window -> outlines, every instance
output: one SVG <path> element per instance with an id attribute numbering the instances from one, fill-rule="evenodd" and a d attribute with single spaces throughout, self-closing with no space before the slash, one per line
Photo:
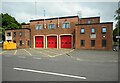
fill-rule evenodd
<path id="1" fill-rule="evenodd" d="M 42 25 L 36 25 L 36 30 L 42 30 Z"/>
<path id="2" fill-rule="evenodd" d="M 30 41 L 28 39 L 28 46 L 30 46 Z"/>
<path id="3" fill-rule="evenodd" d="M 22 32 L 20 32 L 19 35 L 22 36 Z"/>
<path id="4" fill-rule="evenodd" d="M 70 28 L 70 23 L 63 23 L 62 26 L 62 28 Z"/>
<path id="5" fill-rule="evenodd" d="M 105 26 L 104 28 L 103 26 L 102 30 L 102 34 L 106 34 L 106 30 L 107 31 Z"/>
<path id="6" fill-rule="evenodd" d="M 106 47 L 106 40 L 102 40 L 102 47 Z"/>
<path id="7" fill-rule="evenodd" d="M 80 31 L 81 34 L 84 34 L 85 32 L 84 28 L 81 28 Z"/>
<path id="8" fill-rule="evenodd" d="M 8 31 L 7 36 L 11 36 L 11 32 L 9 32 Z"/>
<path id="9" fill-rule="evenodd" d="M 81 46 L 85 46 L 85 40 L 81 40 Z"/>
<path id="10" fill-rule="evenodd" d="M 87 24 L 90 24 L 92 22 L 89 20 L 87 20 Z"/>
<path id="11" fill-rule="evenodd" d="M 48 27 L 48 29 L 55 29 L 55 24 L 49 24 Z"/>
<path id="12" fill-rule="evenodd" d="M 95 28 L 92 28 L 91 30 L 91 34 L 95 34 Z"/>
<path id="13" fill-rule="evenodd" d="M 95 45 L 95 40 L 91 40 L 91 46 L 94 47 Z"/>
<path id="14" fill-rule="evenodd" d="M 22 41 L 20 39 L 19 43 L 19 46 L 22 46 Z"/>
<path id="15" fill-rule="evenodd" d="M 16 32 L 13 32 L 13 36 L 15 37 L 16 36 Z"/>

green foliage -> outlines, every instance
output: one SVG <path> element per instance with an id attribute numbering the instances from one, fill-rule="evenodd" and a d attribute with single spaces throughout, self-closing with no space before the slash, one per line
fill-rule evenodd
<path id="1" fill-rule="evenodd" d="M 120 18 L 120 16 L 117 15 L 120 14 L 120 9 L 119 7 L 118 10 L 116 10 L 115 14 L 116 12 L 115 19 L 115 20 L 119 20 Z"/>
<path id="2" fill-rule="evenodd" d="M 1 13 L 0 16 L 0 30 L 3 32 L 1 33 L 0 34 L 2 34 L 3 39 L 4 41 L 4 34 L 6 29 L 14 29 L 21 28 L 21 24 L 18 23 L 15 18 L 10 15 L 7 13 L 5 14 Z"/>
<path id="3" fill-rule="evenodd" d="M 22 25 L 27 24 L 24 22 L 22 23 L 20 24 Z"/>
<path id="4" fill-rule="evenodd" d="M 117 42 L 116 36 L 120 35 L 120 27 L 119 29 L 120 25 L 120 8 L 118 8 L 115 13 L 116 13 L 115 18 L 115 19 L 117 22 L 117 23 L 114 30 L 113 31 L 113 41 L 116 42 Z"/>

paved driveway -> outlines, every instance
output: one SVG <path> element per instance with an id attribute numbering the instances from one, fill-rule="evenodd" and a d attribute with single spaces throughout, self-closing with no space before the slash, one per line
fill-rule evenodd
<path id="1" fill-rule="evenodd" d="M 57 58 L 62 59 L 66 58 L 67 55 L 67 58 L 70 58 L 74 60 L 83 61 L 92 61 L 96 62 L 94 61 L 101 62 L 118 62 L 118 52 L 113 51 L 109 51 L 93 50 L 83 50 L 67 49 L 41 49 L 31 48 L 27 48 L 29 49 L 25 49 L 9 50 L 2 50 L 4 51 L 0 52 L 0 56 L 1 55 L 5 56 L 4 55 L 9 57 L 10 56 L 18 56 L 22 58 L 26 56 L 31 57 L 35 57 L 39 59 L 40 58 L 52 58 L 50 59 L 54 58 L 59 59 Z"/>

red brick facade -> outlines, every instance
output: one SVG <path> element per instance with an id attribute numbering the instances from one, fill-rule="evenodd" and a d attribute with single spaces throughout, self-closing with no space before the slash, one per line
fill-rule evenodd
<path id="1" fill-rule="evenodd" d="M 11 36 L 11 39 L 8 39 L 6 40 L 10 41 L 11 41 L 11 40 L 17 44 L 17 48 L 30 48 L 30 29 L 24 29 L 26 28 L 22 29 L 18 29 L 12 30 L 7 30 L 6 29 L 5 34 L 6 39 L 7 37 L 9 38 Z M 11 34 L 10 36 L 6 34 L 9 33 Z M 20 46 L 20 41 L 22 41 L 21 44 Z M 29 42 L 29 46 L 28 44 Z"/>
<path id="2" fill-rule="evenodd" d="M 94 24 L 90 24 L 80 25 L 80 24 L 76 26 L 76 31 L 75 29 L 76 33 L 75 31 L 76 37 L 76 49 L 89 49 L 104 50 L 112 50 L 112 28 L 113 30 L 112 25 L 113 27 L 112 23 L 96 23 Z M 102 34 L 102 27 L 106 27 L 106 34 Z M 104 48 L 102 45 L 102 40 L 106 40 L 106 45 Z M 80 29 L 83 28 L 85 29 L 85 33 L 83 34 L 80 33 Z M 91 40 L 95 40 L 95 46 L 91 46 Z M 83 46 L 81 46 L 81 40 L 85 40 L 85 45 Z M 95 28 L 95 33 L 93 34 L 91 33 L 91 29 L 94 28 Z M 91 35 L 96 35 L 96 38 L 91 38 Z"/>
<path id="3" fill-rule="evenodd" d="M 78 16 L 68 16 L 68 17 L 50 18 L 46 19 L 30 20 L 30 23 L 25 25 L 22 25 L 22 29 L 16 30 L 7 30 L 6 33 L 6 35 L 8 31 L 19 33 L 21 30 L 23 34 L 23 36 L 22 37 L 16 36 L 16 39 L 14 38 L 11 39 L 16 41 L 17 44 L 21 39 L 24 45 L 22 46 L 18 46 L 18 48 L 26 48 L 30 47 L 32 48 L 36 48 L 36 44 L 43 44 L 43 47 L 41 48 L 48 48 L 48 44 L 52 43 L 57 45 L 56 48 L 61 48 L 65 46 L 66 48 L 67 46 L 65 45 L 71 45 L 70 48 L 81 49 L 88 49 L 105 50 L 112 50 L 112 37 L 113 23 L 111 22 L 100 23 L 100 17 L 96 17 L 84 18 L 79 19 Z M 49 42 L 48 38 L 53 37 L 54 35 L 57 39 L 55 41 L 51 42 L 52 40 Z M 43 39 L 43 41 L 41 42 L 36 42 L 36 38 L 38 37 L 42 37 Z M 26 41 L 30 40 L 30 46 L 28 46 L 26 42 L 28 42 Z M 84 34 L 81 34 L 81 28 L 84 29 Z M 84 45 L 82 47 L 81 45 L 81 41 L 84 41 Z M 93 32 L 94 31 L 96 32 L 92 33 L 91 34 L 91 29 L 94 28 Z M 37 24 L 39 27 L 38 29 L 36 26 Z M 102 33 L 102 31 L 105 31 L 105 33 Z M 64 37 L 68 38 L 68 40 L 64 38 Z M 91 43 L 92 41 L 92 45 L 91 47 Z M 62 39 L 63 37 L 64 41 Z M 103 28 L 104 26 L 104 30 Z M 104 43 L 104 47 L 103 45 Z"/>

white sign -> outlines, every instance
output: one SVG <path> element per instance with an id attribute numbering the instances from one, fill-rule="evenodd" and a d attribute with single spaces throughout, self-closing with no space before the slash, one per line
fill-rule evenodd
<path id="1" fill-rule="evenodd" d="M 96 34 L 92 34 L 91 33 L 90 38 L 96 38 Z"/>
<path id="2" fill-rule="evenodd" d="M 116 36 L 116 38 L 120 38 L 120 36 Z"/>
<path id="3" fill-rule="evenodd" d="M 6 40 L 12 40 L 12 36 L 6 36 Z"/>

